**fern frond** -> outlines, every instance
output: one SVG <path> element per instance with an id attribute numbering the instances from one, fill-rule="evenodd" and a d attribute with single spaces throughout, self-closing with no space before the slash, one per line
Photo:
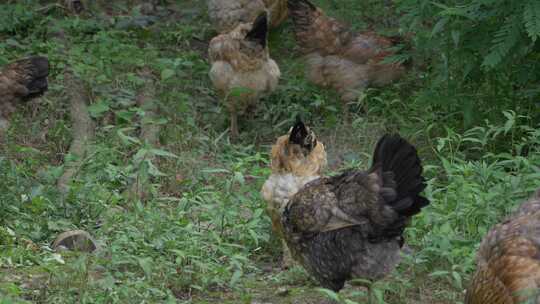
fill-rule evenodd
<path id="1" fill-rule="evenodd" d="M 535 42 L 540 36 L 540 1 L 536 0 L 529 0 L 526 4 L 524 8 L 523 16 L 523 20 L 528 36 Z"/>
<path id="2" fill-rule="evenodd" d="M 508 18 L 505 22 L 501 29 L 496 32 L 494 36 L 493 43 L 488 54 L 484 59 L 482 65 L 484 67 L 493 68 L 500 64 L 506 57 L 509 53 L 512 48 L 520 41 L 520 29 L 521 23 L 519 19 L 514 17 L 515 18 Z"/>

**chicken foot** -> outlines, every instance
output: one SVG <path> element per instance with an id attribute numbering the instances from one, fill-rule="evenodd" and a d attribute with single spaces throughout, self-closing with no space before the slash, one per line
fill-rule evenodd
<path id="1" fill-rule="evenodd" d="M 231 136 L 230 134 L 231 140 L 231 141 L 236 142 L 239 136 L 238 123 L 238 117 L 237 113 L 235 109 L 232 109 L 231 111 L 230 124 L 231 122 L 230 128 Z"/>
<path id="2" fill-rule="evenodd" d="M 367 289 L 367 303 L 370 304 L 376 304 L 376 303 L 373 298 L 374 298 L 373 291 L 373 282 L 365 281 L 361 282 L 357 282 L 355 283 L 354 281 L 350 283 L 353 285 L 364 287 Z"/>
<path id="3" fill-rule="evenodd" d="M 282 239 L 282 244 L 283 252 L 281 268 L 284 270 L 286 270 L 294 266 L 294 261 L 291 254 L 290 250 L 286 244 L 287 243 L 283 240 Z"/>

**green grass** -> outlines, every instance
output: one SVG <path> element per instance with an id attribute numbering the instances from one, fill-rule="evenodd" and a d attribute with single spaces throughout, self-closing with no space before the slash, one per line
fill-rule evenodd
<path id="1" fill-rule="evenodd" d="M 354 113 L 351 124 L 343 122 L 337 93 L 315 87 L 304 80 L 302 59 L 296 51 L 290 21 L 270 34 L 271 54 L 281 67 L 283 76 L 277 91 L 259 103 L 253 119 L 241 118 L 241 141 L 231 145 L 226 130 L 229 118 L 209 83 L 205 44 L 212 36 L 202 1 L 168 1 L 175 13 L 148 27 L 138 27 L 130 16 L 137 14 L 131 3 L 120 1 L 113 6 L 93 6 L 95 16 L 67 17 L 56 7 L 40 12 L 38 1 L 29 0 L 0 6 L 7 19 L 0 18 L 0 64 L 31 53 L 47 54 L 51 62 L 50 91 L 37 101 L 20 105 L 0 151 L 0 303 L 299 303 L 321 303 L 324 297 L 302 269 L 279 270 L 280 245 L 273 235 L 259 190 L 269 173 L 268 150 L 275 138 L 286 131 L 299 113 L 313 126 L 327 147 L 331 172 L 350 166 L 368 167 L 371 150 L 380 134 L 397 130 L 417 145 L 426 166 L 427 195 L 433 203 L 415 218 L 406 235 L 412 250 L 394 273 L 374 287 L 381 303 L 459 303 L 474 266 L 474 256 L 483 233 L 540 186 L 540 136 L 537 118 L 526 109 L 514 112 L 497 109 L 499 119 L 475 122 L 475 128 L 465 130 L 459 116 L 424 100 L 432 72 L 416 67 L 403 81 L 384 89 L 368 89 L 361 102 L 367 113 Z M 68 196 L 61 196 L 56 186 L 71 139 L 71 124 L 62 71 L 66 63 L 72 66 L 91 93 L 91 114 L 100 127 Z M 357 30 L 369 29 L 376 20 L 375 30 L 394 34 L 400 26 L 382 1 L 321 1 L 316 1 L 333 16 L 347 21 Z M 136 72 L 145 65 L 154 71 L 160 114 L 160 147 L 147 147 L 135 139 L 145 113 L 133 101 L 144 84 Z M 59 232 L 74 228 L 88 230 L 100 243 L 102 249 L 93 255 L 53 252 L 49 246 Z M 150 199 L 142 202 L 128 199 L 123 192 L 139 174 L 151 175 Z M 68 33 L 72 47 L 66 57 L 59 52 L 60 46 L 49 34 L 56 26 Z M 339 295 L 346 304 L 365 300 L 364 289 L 349 286 Z M 159 159 L 150 166 L 141 159 L 141 155 L 157 154 Z"/>

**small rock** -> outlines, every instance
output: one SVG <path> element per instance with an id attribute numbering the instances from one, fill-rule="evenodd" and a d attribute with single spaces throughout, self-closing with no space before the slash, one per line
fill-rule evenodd
<path id="1" fill-rule="evenodd" d="M 140 11 L 143 15 L 154 15 L 157 11 L 157 7 L 155 3 L 144 3 L 138 6 L 138 7 Z"/>
<path id="2" fill-rule="evenodd" d="M 0 133 L 5 133 L 9 128 L 9 121 L 6 119 L 0 116 Z M 1 116 L 1 112 L 0 114 Z"/>
<path id="3" fill-rule="evenodd" d="M 280 296 L 281 297 L 287 296 L 290 292 L 290 289 L 289 289 L 285 287 L 279 287 L 276 293 L 276 295 Z"/>
<path id="4" fill-rule="evenodd" d="M 269 265 L 265 265 L 262 267 L 262 271 L 266 273 L 270 273 L 273 272 L 274 269 L 273 268 L 271 264 L 267 264 Z"/>
<path id="5" fill-rule="evenodd" d="M 85 252 L 89 253 L 95 251 L 97 248 L 96 242 L 88 232 L 81 230 L 74 230 L 61 233 L 52 244 L 52 248 L 57 251 L 64 250 L 69 250 Z"/>

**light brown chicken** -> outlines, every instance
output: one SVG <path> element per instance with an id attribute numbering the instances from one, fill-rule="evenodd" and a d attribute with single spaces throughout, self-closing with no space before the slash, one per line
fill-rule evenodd
<path id="1" fill-rule="evenodd" d="M 383 86 L 389 84 L 398 79 L 404 74 L 406 68 L 401 64 L 385 64 L 381 62 L 388 56 L 395 53 L 390 49 L 398 41 L 394 38 L 388 38 L 380 36 L 372 32 L 353 33 L 341 23 L 325 14 L 322 10 L 314 5 L 308 0 L 288 0 L 289 13 L 293 19 L 295 35 L 301 51 L 306 56 L 306 76 L 308 80 L 320 86 L 334 88 L 340 95 L 346 111 L 347 104 L 358 99 L 361 92 L 368 86 Z"/>
<path id="2" fill-rule="evenodd" d="M 27 100 L 40 95 L 48 89 L 47 78 L 49 70 L 48 58 L 39 56 L 33 56 L 13 62 L 3 67 L 0 71 L 0 119 L 2 120 L 0 123 L 4 125 L 2 128 L 6 127 L 7 122 L 6 118 L 15 110 L 14 105 L 19 102 Z"/>
<path id="3" fill-rule="evenodd" d="M 266 10 L 269 12 L 270 26 L 275 27 L 279 26 L 287 17 L 287 4 L 286 0 L 208 0 L 208 12 L 210 20 L 216 30 L 221 33 L 231 31 L 237 26 L 242 23 L 250 23 L 254 21 L 256 17 Z"/>
<path id="4" fill-rule="evenodd" d="M 540 188 L 532 198 L 522 204 L 518 210 L 504 221 L 494 226 L 483 239 L 477 255 L 477 268 L 466 294 L 465 299 L 465 304 L 497 304 L 540 303 Z"/>
<path id="5" fill-rule="evenodd" d="M 247 107 L 256 103 L 263 95 L 271 92 L 276 88 L 280 75 L 280 71 L 275 61 L 270 58 L 267 43 L 267 13 L 265 12 L 257 17 L 253 24 L 240 24 L 231 32 L 217 36 L 211 40 L 209 48 L 209 55 L 212 66 L 209 74 L 210 78 L 220 97 L 228 108 L 231 116 L 231 138 L 236 139 L 239 133 L 238 131 L 237 116 L 245 111 Z"/>
<path id="6" fill-rule="evenodd" d="M 285 206 L 291 197 L 295 194 L 307 183 L 320 177 L 321 172 L 325 167 L 327 162 L 325 149 L 323 143 L 317 140 L 314 133 L 299 120 L 288 133 L 278 138 L 276 144 L 272 146 L 271 155 L 271 165 L 272 173 L 263 186 L 261 192 L 263 197 L 267 202 L 267 210 L 271 218 L 273 231 L 281 238 L 283 249 L 283 262 L 282 266 L 286 268 L 292 265 L 292 259 L 289 251 L 284 241 L 283 230 L 281 223 L 281 215 Z"/>

